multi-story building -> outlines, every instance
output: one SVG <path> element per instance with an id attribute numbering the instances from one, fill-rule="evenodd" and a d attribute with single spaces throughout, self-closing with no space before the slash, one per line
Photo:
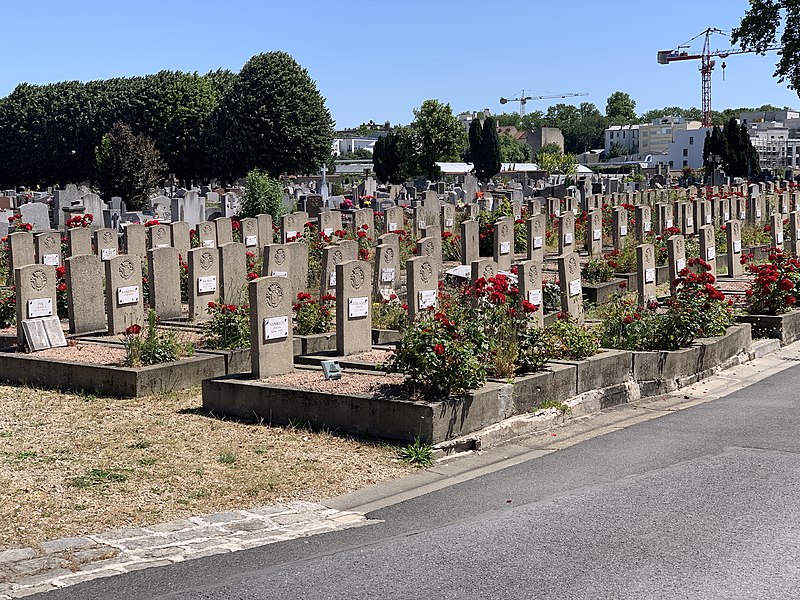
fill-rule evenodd
<path id="1" fill-rule="evenodd" d="M 706 134 L 712 129 L 702 127 L 698 129 L 680 129 L 672 133 L 673 139 L 668 145 L 667 149 L 663 154 L 653 155 L 653 162 L 668 165 L 670 169 L 679 171 L 685 167 L 699 169 L 703 167 L 703 152 Z"/>
<path id="2" fill-rule="evenodd" d="M 748 123 L 748 131 L 752 143 L 759 157 L 760 166 L 767 169 L 780 168 L 790 168 L 795 169 L 800 166 L 800 118 L 795 117 L 781 121 L 761 122 L 757 121 Z"/>
<path id="3" fill-rule="evenodd" d="M 670 144 L 675 141 L 675 133 L 679 131 L 696 130 L 702 128 L 702 123 L 698 121 L 687 121 L 682 117 L 665 116 L 657 119 L 648 124 L 643 124 L 639 126 L 639 153 L 644 154 L 660 154 L 668 151 Z"/>
<path id="4" fill-rule="evenodd" d="M 640 143 L 640 125 L 636 124 L 632 125 L 614 125 L 605 129 L 605 133 L 604 150 L 607 156 L 609 154 L 613 145 L 618 144 L 624 148 L 628 154 L 638 154 Z"/>

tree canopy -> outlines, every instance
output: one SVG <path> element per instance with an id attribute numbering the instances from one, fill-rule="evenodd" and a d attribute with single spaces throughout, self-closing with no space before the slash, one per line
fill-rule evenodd
<path id="1" fill-rule="evenodd" d="M 501 158 L 500 142 L 498 137 L 496 121 L 493 117 L 487 116 L 482 123 L 477 117 L 471 122 L 469 132 L 470 156 L 475 174 L 479 181 L 486 182 L 499 173 L 502 165 Z"/>
<path id="2" fill-rule="evenodd" d="M 636 103 L 627 92 L 617 91 L 608 96 L 606 105 L 605 114 L 608 124 L 616 124 L 614 125 L 635 123 L 637 120 L 637 115 L 635 111 Z"/>
<path id="3" fill-rule="evenodd" d="M 750 7 L 746 12 L 737 28 L 732 31 L 731 43 L 740 44 L 743 49 L 753 50 L 760 54 L 765 54 L 767 48 L 778 44 L 778 33 L 781 28 L 780 43 L 783 47 L 774 73 L 780 83 L 788 80 L 790 89 L 794 89 L 800 95 L 800 43 L 800 6 L 796 0 L 750 0 Z"/>
<path id="4" fill-rule="evenodd" d="M 711 132 L 706 135 L 703 152 L 704 165 L 709 174 L 715 164 L 722 166 L 728 176 L 737 177 L 748 177 L 761 171 L 757 152 L 753 146 L 746 126 L 738 124 L 735 118 L 730 118 L 722 128 L 714 126 Z"/>
<path id="5" fill-rule="evenodd" d="M 419 163 L 419 171 L 430 179 L 437 179 L 439 175 L 439 170 L 435 163 L 439 161 L 457 161 L 461 159 L 467 146 L 467 134 L 458 119 L 453 113 L 450 105 L 442 103 L 434 99 L 424 100 L 419 109 L 414 110 L 415 118 L 411 126 Z"/>

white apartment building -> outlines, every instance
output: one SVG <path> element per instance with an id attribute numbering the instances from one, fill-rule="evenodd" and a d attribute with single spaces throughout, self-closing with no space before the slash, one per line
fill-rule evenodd
<path id="1" fill-rule="evenodd" d="M 612 145 L 618 144 L 625 148 L 629 154 L 635 154 L 639 153 L 640 125 L 636 124 L 632 125 L 614 125 L 605 129 L 605 135 L 604 148 L 606 155 L 610 152 Z"/>
<path id="2" fill-rule="evenodd" d="M 711 128 L 702 128 L 696 129 L 680 129 L 672 132 L 673 141 L 669 142 L 666 152 L 653 156 L 653 162 L 661 164 L 667 164 L 671 170 L 681 171 L 685 166 L 694 169 L 699 169 L 703 167 L 703 152 L 706 134 L 711 131 Z"/>
<path id="3" fill-rule="evenodd" d="M 752 143 L 758 154 L 761 167 L 769 169 L 776 168 L 789 168 L 796 169 L 800 164 L 800 118 L 793 118 L 782 122 L 758 122 L 748 124 L 748 131 Z"/>
<path id="4" fill-rule="evenodd" d="M 669 147 L 676 140 L 675 135 L 677 131 L 697 130 L 702 127 L 701 121 L 686 121 L 683 117 L 665 116 L 657 119 L 648 124 L 643 124 L 639 126 L 640 150 L 640 154 L 660 154 L 668 151 Z"/>

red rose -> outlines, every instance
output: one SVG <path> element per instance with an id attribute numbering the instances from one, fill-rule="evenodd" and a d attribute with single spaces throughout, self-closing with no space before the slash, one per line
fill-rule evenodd
<path id="1" fill-rule="evenodd" d="M 438 355 L 442 355 L 445 353 L 445 349 L 443 345 L 441 343 L 437 343 L 433 348 L 434 353 Z"/>
<path id="2" fill-rule="evenodd" d="M 125 330 L 125 335 L 138 335 L 141 331 L 141 326 L 137 324 L 134 324 L 130 326 Z"/>

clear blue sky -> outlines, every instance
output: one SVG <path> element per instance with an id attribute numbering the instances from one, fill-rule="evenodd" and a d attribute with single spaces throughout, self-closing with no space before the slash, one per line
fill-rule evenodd
<path id="1" fill-rule="evenodd" d="M 487 108 L 496 113 L 517 105 L 500 106 L 497 99 L 520 92 L 588 92 L 590 96 L 565 100 L 576 104 L 589 100 L 603 110 L 609 93 L 626 90 L 637 101 L 637 112 L 665 106 L 700 106 L 699 60 L 659 66 L 655 52 L 677 46 L 710 26 L 729 31 L 737 24 L 749 3 L 745 0 L 673 0 L 669 2 L 598 1 L 594 0 L 491 2 L 436 0 L 309 1 L 239 0 L 102 0 L 5 0 L 2 13 L 4 36 L 0 74 L 0 97 L 9 94 L 19 82 L 44 83 L 149 74 L 164 69 L 205 72 L 222 67 L 237 71 L 255 53 L 284 49 L 311 73 L 340 128 L 371 120 L 407 124 L 422 101 L 432 97 L 451 104 L 455 112 Z M 751 54 L 729 57 L 725 82 L 719 64 L 713 76 L 712 101 L 715 109 L 766 104 L 800 107 L 798 95 L 772 78 L 776 54 L 763 57 Z M 561 100 L 529 101 L 527 110 L 542 109 Z M 717 35 L 714 47 L 727 50 L 729 41 Z"/>

